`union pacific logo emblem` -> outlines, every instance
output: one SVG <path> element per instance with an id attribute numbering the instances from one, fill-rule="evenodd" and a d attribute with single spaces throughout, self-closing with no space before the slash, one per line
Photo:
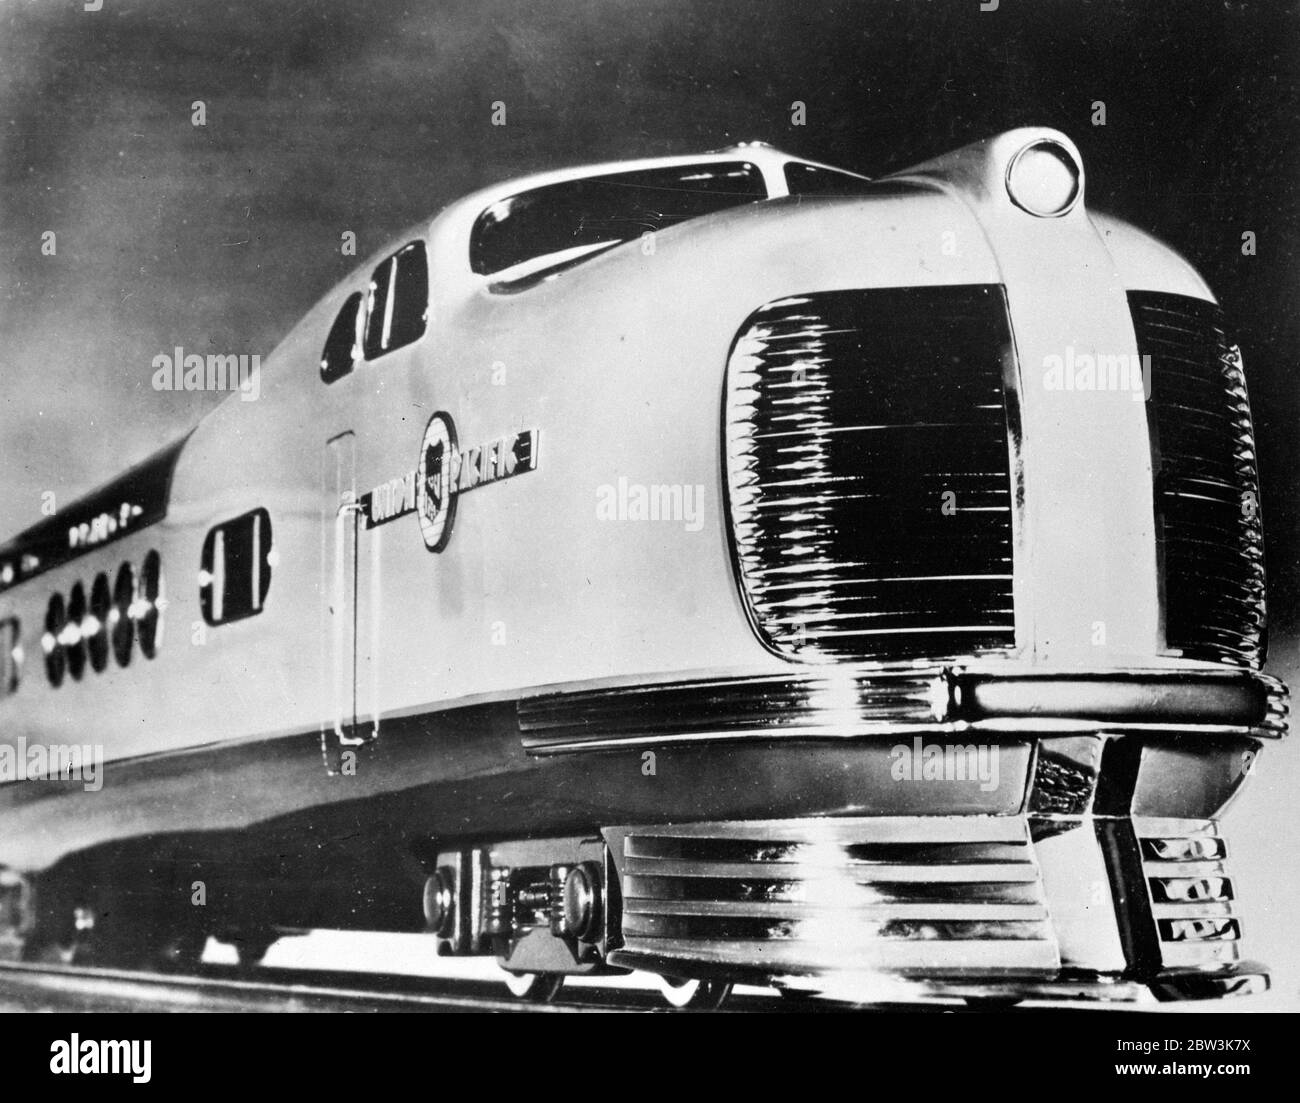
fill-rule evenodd
<path id="1" fill-rule="evenodd" d="M 432 415 L 425 428 L 416 469 L 374 488 L 360 499 L 368 529 L 415 511 L 425 546 L 432 552 L 441 552 L 447 545 L 453 526 L 460 494 L 537 468 L 540 430 L 528 430 L 461 450 L 453 418 L 442 410 Z"/>
<path id="2" fill-rule="evenodd" d="M 431 417 L 424 432 L 416 476 L 416 494 L 415 509 L 426 548 L 433 552 L 441 552 L 450 537 L 455 514 L 457 474 L 453 457 L 459 457 L 455 427 L 450 415 L 438 411 Z"/>

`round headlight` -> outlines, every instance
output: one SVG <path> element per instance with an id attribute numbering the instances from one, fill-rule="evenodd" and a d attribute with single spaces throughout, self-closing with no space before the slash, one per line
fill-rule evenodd
<path id="1" fill-rule="evenodd" d="M 426 879 L 423 895 L 423 909 L 429 931 L 441 938 L 450 938 L 454 934 L 455 920 L 455 877 L 453 871 L 448 868 L 438 868 Z"/>
<path id="2" fill-rule="evenodd" d="M 597 868 L 593 863 L 582 863 L 569 870 L 563 885 L 563 934 L 586 941 L 594 940 L 598 932 L 600 920 L 600 883 Z"/>
<path id="3" fill-rule="evenodd" d="M 1007 189 L 1012 200 L 1023 209 L 1039 217 L 1055 217 L 1067 213 L 1077 201 L 1080 189 L 1080 167 L 1068 150 L 1055 141 L 1039 140 L 1023 148 L 1012 158 L 1007 171 Z"/>

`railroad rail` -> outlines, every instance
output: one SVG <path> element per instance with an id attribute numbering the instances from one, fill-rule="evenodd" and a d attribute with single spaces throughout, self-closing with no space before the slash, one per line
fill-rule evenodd
<path id="1" fill-rule="evenodd" d="M 205 967 L 201 974 L 173 974 L 44 964 L 0 963 L 0 1012 L 115 1012 L 138 1011 L 199 1012 L 510 1012 L 570 1013 L 585 1011 L 632 1013 L 672 1011 L 653 992 L 612 988 L 570 987 L 553 1003 L 532 1003 L 506 996 L 498 983 L 392 975 L 294 969 L 263 969 L 249 975 L 220 967 Z M 736 994 L 727 1011 L 756 1012 L 791 1009 L 788 1003 L 775 996 Z M 812 1008 L 820 1012 L 841 1009 L 829 1004 Z"/>
<path id="2" fill-rule="evenodd" d="M 528 1002 L 505 994 L 500 983 L 479 980 L 305 968 L 265 967 L 250 972 L 232 966 L 206 965 L 195 975 L 62 965 L 4 962 L 0 964 L 0 1012 L 200 1012 L 317 1013 L 397 1012 L 578 1013 L 673 1013 L 655 990 L 606 985 L 569 986 L 551 1003 Z M 1108 1008 L 1140 1013 L 1154 1008 L 1120 1004 L 1084 1004 L 1062 1000 L 1032 1000 L 1015 1008 L 991 1003 L 971 1008 L 960 1000 L 876 1001 L 866 1003 L 829 999 L 791 999 L 757 989 L 737 989 L 722 1010 L 733 1013 L 886 1011 L 916 1013 L 965 1013 L 994 1010 L 1030 1013 L 1048 1010 L 1101 1013 Z"/>

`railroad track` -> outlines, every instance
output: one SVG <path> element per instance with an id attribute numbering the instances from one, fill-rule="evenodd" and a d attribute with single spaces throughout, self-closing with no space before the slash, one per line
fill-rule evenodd
<path id="1" fill-rule="evenodd" d="M 268 966 L 249 972 L 233 966 L 206 964 L 195 975 L 60 965 L 0 962 L 0 1012 L 164 1012 L 355 1013 L 359 1012 L 618 1013 L 674 1012 L 654 989 L 607 985 L 567 985 L 553 1003 L 534 1003 L 509 996 L 500 981 Z M 979 1012 L 958 1000 L 881 1001 L 867 1004 L 827 999 L 790 1001 L 769 990 L 737 988 L 722 1010 L 733 1013 L 886 1011 L 919 1014 Z M 1149 1007 L 1032 1000 L 1008 1011 L 1021 1014 L 1048 1011 L 1103 1014 L 1108 1010 L 1150 1013 Z"/>
<path id="2" fill-rule="evenodd" d="M 293 969 L 265 969 L 249 975 L 220 967 L 207 967 L 196 976 L 42 964 L 0 963 L 0 1012 L 72 1011 L 91 1012 L 161 1011 L 176 1012 L 540 1012 L 561 1014 L 588 1011 L 635 1013 L 672 1011 L 652 992 L 612 988 L 569 987 L 552 1004 L 527 1003 L 504 994 L 501 985 L 483 982 Z M 737 994 L 727 1006 L 727 1011 L 754 1012 L 792 1009 L 778 996 Z M 835 1004 L 814 1010 L 837 1010 Z"/>

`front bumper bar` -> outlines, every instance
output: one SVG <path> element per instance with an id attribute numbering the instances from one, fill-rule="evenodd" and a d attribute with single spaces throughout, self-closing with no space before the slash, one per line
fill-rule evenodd
<path id="1" fill-rule="evenodd" d="M 779 738 L 848 739 L 890 735 L 983 733 L 992 736 L 1058 733 L 1171 733 L 1278 738 L 1286 733 L 1288 708 L 1286 686 L 1265 674 L 1228 668 L 1169 668 L 1102 671 L 1045 671 L 1006 662 L 902 668 L 810 667 L 776 675 L 727 677 L 553 692 L 520 701 L 517 717 L 524 747 L 536 756 L 633 746 Z"/>

